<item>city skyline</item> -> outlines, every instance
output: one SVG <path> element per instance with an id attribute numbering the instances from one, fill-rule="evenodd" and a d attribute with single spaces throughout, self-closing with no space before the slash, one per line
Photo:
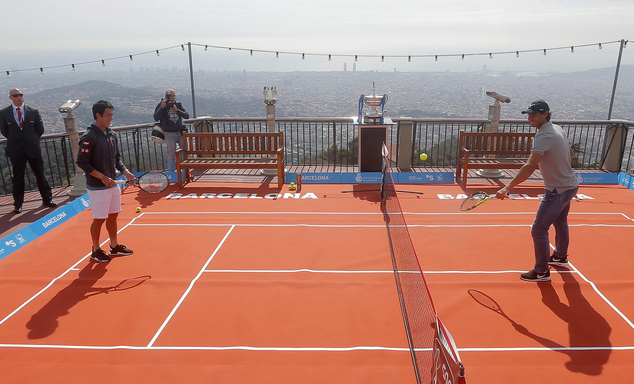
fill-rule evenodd
<path id="1" fill-rule="evenodd" d="M 318 117 L 351 117 L 357 114 L 358 101 L 361 94 L 370 94 L 375 82 L 377 95 L 387 94 L 386 117 L 487 119 L 488 108 L 494 101 L 485 95 L 485 91 L 494 91 L 510 97 L 512 102 L 502 106 L 502 119 L 525 119 L 519 112 L 535 99 L 544 98 L 551 104 L 554 119 L 575 120 L 601 120 L 607 118 L 614 76 L 613 68 L 585 72 L 544 74 L 500 72 L 483 70 L 464 73 L 380 72 L 371 71 L 301 72 L 195 71 L 197 117 L 208 116 L 219 118 L 255 118 L 264 117 L 263 86 L 276 86 L 278 91 L 277 118 Z M 75 111 L 79 127 L 83 128 L 92 122 L 90 106 L 99 99 L 109 99 L 115 106 L 115 126 L 134 124 L 152 123 L 153 110 L 167 88 L 175 88 L 177 96 L 193 117 L 189 70 L 143 68 L 139 70 L 63 73 L 43 76 L 35 74 L 21 74 L 10 79 L 0 77 L 0 89 L 8 90 L 16 86 L 25 93 L 25 103 L 39 109 L 44 119 L 47 133 L 63 132 L 62 114 L 56 111 L 62 103 L 69 99 L 81 99 L 83 105 Z M 624 66 L 621 71 L 612 118 L 630 120 L 634 119 L 634 66 Z M 4 103 L 10 104 L 8 92 Z"/>

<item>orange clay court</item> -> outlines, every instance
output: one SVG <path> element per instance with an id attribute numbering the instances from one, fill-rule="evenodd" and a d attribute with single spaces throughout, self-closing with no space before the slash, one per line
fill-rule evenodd
<path id="1" fill-rule="evenodd" d="M 305 184 L 298 199 L 259 184 L 226 184 L 195 182 L 179 190 L 173 185 L 157 196 L 131 188 L 124 191 L 122 212 L 119 217 L 120 241 L 135 251 L 134 255 L 114 258 L 109 264 L 89 262 L 91 211 L 87 210 L 0 261 L 0 383 L 416 383 L 416 379 L 403 322 L 378 192 L 363 192 L 368 185 Z M 461 189 L 455 185 L 398 185 L 398 190 L 425 192 L 421 194 L 399 193 L 399 199 L 438 314 L 454 338 L 465 367 L 467 383 L 625 383 L 634 365 L 634 241 L 634 194 L 620 185 L 582 186 L 571 208 L 570 266 L 552 268 L 552 282 L 533 283 L 521 281 L 518 275 L 532 268 L 533 254 L 530 227 L 544 187 L 526 184 L 517 190 L 519 199 L 492 200 L 469 212 L 459 211 Z M 483 298 L 496 305 L 482 305 Z"/>

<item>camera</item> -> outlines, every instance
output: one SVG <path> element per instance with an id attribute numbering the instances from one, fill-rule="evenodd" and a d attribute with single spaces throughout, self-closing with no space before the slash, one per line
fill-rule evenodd
<path id="1" fill-rule="evenodd" d="M 170 108 L 170 109 L 176 104 L 176 100 L 173 100 L 168 97 L 164 98 L 161 101 L 166 103 L 166 108 Z"/>

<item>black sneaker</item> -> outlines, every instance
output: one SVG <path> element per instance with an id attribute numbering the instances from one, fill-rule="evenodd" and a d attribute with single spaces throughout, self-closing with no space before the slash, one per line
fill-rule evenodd
<path id="1" fill-rule="evenodd" d="M 520 278 L 525 281 L 539 282 L 540 281 L 550 281 L 550 271 L 548 270 L 544 273 L 538 273 L 534 271 L 536 270 L 532 270 L 528 272 L 520 275 Z"/>
<path id="2" fill-rule="evenodd" d="M 133 254 L 133 251 L 122 244 L 118 244 L 118 245 L 114 247 L 110 246 L 110 251 L 109 255 L 112 256 L 119 256 L 117 255 L 125 256 Z"/>
<path id="3" fill-rule="evenodd" d="M 104 263 L 111 261 L 111 259 L 102 249 L 98 249 L 98 250 L 92 252 L 91 257 L 91 259 L 97 262 Z"/>
<path id="4" fill-rule="evenodd" d="M 554 254 L 550 257 L 550 259 L 548 263 L 549 265 L 562 266 L 560 267 L 568 266 L 569 264 L 567 257 L 568 256 L 559 257 Z"/>

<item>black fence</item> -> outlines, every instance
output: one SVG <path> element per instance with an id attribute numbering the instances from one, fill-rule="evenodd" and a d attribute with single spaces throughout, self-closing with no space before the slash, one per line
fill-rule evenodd
<path id="1" fill-rule="evenodd" d="M 285 132 L 285 157 L 287 166 L 354 168 L 358 163 L 358 127 L 352 118 L 327 118 L 299 119 L 279 119 L 275 121 L 275 130 Z M 454 168 L 457 163 L 457 143 L 459 131 L 485 131 L 490 122 L 486 120 L 414 119 L 398 118 L 388 126 L 388 147 L 395 167 Z M 634 122 L 624 121 L 553 121 L 565 130 L 575 153 L 574 168 L 586 170 L 602 169 L 608 153 L 617 152 L 621 172 L 634 172 Z M 152 170 L 165 170 L 167 165 L 166 147 L 151 140 L 153 124 L 115 127 L 124 163 L 132 172 L 142 172 Z M 64 134 L 43 136 L 41 141 L 47 177 L 53 188 L 65 187 L 73 184 L 76 171 L 69 135 Z M 198 118 L 187 121 L 189 131 L 226 132 L 266 132 L 269 128 L 266 119 L 237 119 Z M 0 140 L 0 195 L 10 194 L 12 190 L 10 163 L 5 155 L 6 140 Z M 525 132 L 534 131 L 527 121 L 505 120 L 499 123 L 498 132 Z M 28 170 L 26 190 L 36 190 L 35 176 Z M 419 154 L 425 152 L 429 158 L 424 162 L 419 159 Z M 407 135 L 406 144 L 399 144 L 403 139 L 402 135 Z"/>

